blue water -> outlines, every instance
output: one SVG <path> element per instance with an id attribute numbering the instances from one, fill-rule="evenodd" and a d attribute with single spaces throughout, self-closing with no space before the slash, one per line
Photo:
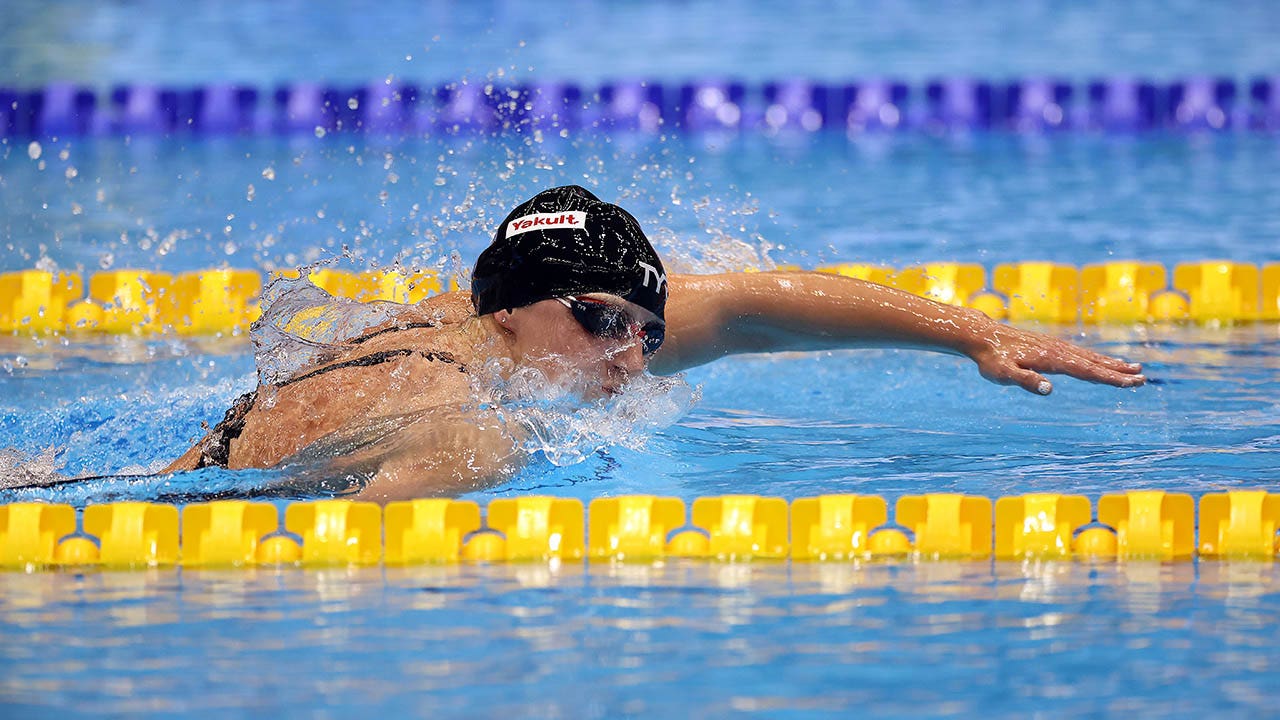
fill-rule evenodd
<path id="1" fill-rule="evenodd" d="M 519 717 L 531 718 L 957 716 L 1268 716 L 1274 708 L 1274 673 L 1280 652 L 1274 640 L 1280 588 L 1272 564 L 1055 564 L 789 565 L 732 566 L 676 563 L 663 567 L 476 567 L 294 572 L 271 571 L 50 574 L 19 578 L 0 587 L 5 643 L 0 695 L 7 717 L 105 715 Z"/>
<path id="2" fill-rule="evenodd" d="M 1275 710 L 1279 599 L 1273 563 L 1016 564 L 986 563 L 472 567 L 296 571 L 5 574 L 0 583 L 0 707 L 5 717 L 66 715 L 388 715 L 564 717 L 813 717 L 951 715 L 1266 716 Z M 354 270 L 396 262 L 454 272 L 470 264 L 508 207 L 546 185 L 578 181 L 634 210 L 676 271 L 853 261 L 904 265 L 935 260 L 1096 262 L 1134 257 L 1168 264 L 1216 256 L 1257 263 L 1280 262 L 1280 144 L 1269 134 L 887 137 L 749 137 L 261 138 L 0 142 L 0 272 L 39 265 L 84 272 L 136 266 L 175 272 L 222 265 L 264 270 L 326 260 Z M 317 3 L 17 3 L 0 5 L 0 84 L 246 81 L 555 77 L 593 83 L 609 77 L 772 77 L 1105 75 L 1273 74 L 1280 65 L 1280 13 L 1268 2 L 1021 3 L 1018 7 L 932 2 L 776 6 L 760 3 L 383 4 L 357 12 Z M 634 449 L 619 441 L 566 468 L 539 460 L 507 484 L 470 495 L 478 501 L 531 492 L 583 498 L 642 492 L 691 498 L 734 491 L 797 498 L 826 492 L 1011 494 L 1161 488 L 1194 493 L 1275 485 L 1280 446 L 1280 328 L 1262 326 L 1041 329 L 1143 363 L 1157 384 L 1128 392 L 1061 379 L 1047 399 L 984 383 L 966 360 L 892 350 L 733 358 L 687 373 L 702 397 L 690 412 Z M 47 450 L 66 473 L 139 473 L 165 465 L 255 382 L 246 338 L 75 341 L 0 337 L 0 445 L 34 457 Z M 150 483 L 97 482 L 61 499 L 168 496 L 263 479 L 213 470 Z"/>
<path id="3" fill-rule="evenodd" d="M 1280 11 L 1269 1 L 1201 2 L 1190 0 L 1085 1 L 1065 5 L 1046 0 L 1010 4 L 936 0 L 828 3 L 805 0 L 782 5 L 756 0 L 725 0 L 534 4 L 496 0 L 460 3 L 388 0 L 374 4 L 326 2 L 230 2 L 181 7 L 159 0 L 122 4 L 76 0 L 51 4 L 33 0 L 8 0 L 0 11 L 0 82 L 28 87 L 63 79 L 100 86 L 144 80 L 177 84 L 219 81 L 262 83 L 307 80 L 362 83 L 390 76 L 423 81 L 453 80 L 462 77 L 541 77 L 593 82 L 612 77 L 657 76 L 667 79 L 728 75 L 753 80 L 792 75 L 829 79 L 891 75 L 909 79 L 966 74 L 996 78 L 1049 74 L 1079 79 L 1095 75 L 1135 74 L 1161 79 L 1186 74 L 1273 75 L 1280 66 Z"/>
<path id="4" fill-rule="evenodd" d="M 111 268 L 142 267 L 176 272 L 222 266 L 268 269 L 332 260 L 357 269 L 399 262 L 444 270 L 469 267 L 509 208 L 546 186 L 575 182 L 624 204 L 636 214 L 672 268 L 681 272 L 768 266 L 773 262 L 811 267 L 835 261 L 900 265 L 945 260 L 993 264 L 1039 258 L 1077 265 L 1133 257 L 1169 264 L 1216 257 L 1259 263 L 1280 261 L 1280 145 L 1271 135 L 1153 136 L 1060 135 L 1028 138 L 996 134 L 939 138 L 911 134 L 846 140 L 843 136 L 604 137 L 588 134 L 574 137 L 378 141 L 359 137 L 130 140 L 106 138 L 49 143 L 33 161 L 25 141 L 0 146 L 0 207 L 6 238 L 0 248 L 0 272 L 47 264 L 88 273 Z M 464 259 L 460 267 L 448 262 L 454 250 Z"/>

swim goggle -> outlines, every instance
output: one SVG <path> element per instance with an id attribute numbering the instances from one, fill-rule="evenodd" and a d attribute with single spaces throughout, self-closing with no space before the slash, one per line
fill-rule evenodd
<path id="1" fill-rule="evenodd" d="M 626 340 L 636 336 L 641 340 L 644 355 L 650 355 L 661 346 L 665 338 L 665 323 L 657 318 L 643 323 L 636 320 L 625 308 L 607 301 L 586 297 L 565 296 L 556 299 L 567 307 L 581 326 L 588 332 L 598 337 L 616 340 Z"/>

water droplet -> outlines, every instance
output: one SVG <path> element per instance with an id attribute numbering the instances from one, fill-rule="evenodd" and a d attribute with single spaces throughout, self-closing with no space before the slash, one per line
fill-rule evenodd
<path id="1" fill-rule="evenodd" d="M 357 110 L 359 107 L 359 102 L 356 97 L 352 97 L 348 99 L 347 104 L 348 108 L 352 110 Z"/>
<path id="2" fill-rule="evenodd" d="M 274 168 L 269 166 L 269 167 L 263 169 L 262 174 L 261 172 L 262 177 L 268 180 L 274 180 L 276 176 Z"/>
<path id="3" fill-rule="evenodd" d="M 68 179 L 72 179 L 78 176 L 78 170 L 74 167 L 68 167 L 65 171 L 64 175 Z"/>
<path id="4" fill-rule="evenodd" d="M 42 147 L 38 141 L 32 141 L 28 146 L 27 152 L 30 159 L 35 160 L 40 159 L 42 152 Z"/>
<path id="5" fill-rule="evenodd" d="M 326 130 L 321 126 L 316 126 L 314 133 L 317 138 L 323 138 L 326 134 Z"/>

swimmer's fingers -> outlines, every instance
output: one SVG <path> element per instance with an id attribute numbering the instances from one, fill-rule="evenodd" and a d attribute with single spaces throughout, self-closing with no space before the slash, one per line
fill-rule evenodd
<path id="1" fill-rule="evenodd" d="M 982 375 L 993 382 L 1006 385 L 1017 385 L 1032 393 L 1046 395 L 1052 392 L 1053 385 L 1041 373 L 1063 374 L 1090 382 L 1122 387 L 1136 387 L 1145 383 L 1145 377 L 1140 374 L 1142 367 L 1086 349 L 1067 342 L 1036 333 L 1002 328 L 1003 332 L 994 333 L 990 344 L 973 357 Z"/>
<path id="2" fill-rule="evenodd" d="M 1064 374 L 1085 381 L 1125 388 L 1142 386 L 1147 381 L 1144 375 L 1115 370 L 1089 361 L 1074 360 L 1066 362 L 1051 369 L 1044 369 L 1045 372 Z"/>
<path id="3" fill-rule="evenodd" d="M 1142 372 L 1141 364 L 1128 362 L 1120 358 L 1114 357 L 1072 344 L 1063 342 L 1070 349 L 1073 354 L 1082 359 L 1122 374 L 1137 375 Z"/>
<path id="4" fill-rule="evenodd" d="M 1141 368 L 1068 343 L 1058 341 L 1048 347 L 1041 347 L 1027 354 L 1018 364 L 1023 368 L 1048 373 L 1062 374 L 1086 381 L 1118 387 L 1136 387 L 1145 383 L 1145 376 L 1140 374 Z"/>
<path id="5" fill-rule="evenodd" d="M 1108 356 L 1062 341 L 1054 341 L 1053 345 L 1041 357 L 1044 361 L 1028 366 L 1040 371 L 1067 375 L 1086 381 L 1120 387 L 1135 387 L 1144 384 L 1146 379 L 1141 373 L 1141 366 Z"/>

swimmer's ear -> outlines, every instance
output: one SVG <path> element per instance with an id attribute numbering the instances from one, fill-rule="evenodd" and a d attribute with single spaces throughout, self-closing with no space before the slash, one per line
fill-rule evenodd
<path id="1" fill-rule="evenodd" d="M 494 313 L 495 318 L 499 324 L 505 326 L 512 315 L 512 310 L 499 310 Z"/>

